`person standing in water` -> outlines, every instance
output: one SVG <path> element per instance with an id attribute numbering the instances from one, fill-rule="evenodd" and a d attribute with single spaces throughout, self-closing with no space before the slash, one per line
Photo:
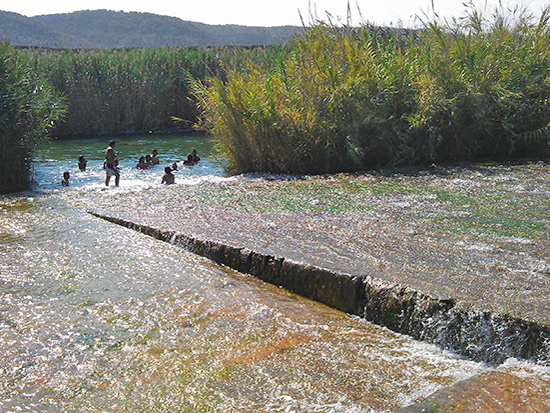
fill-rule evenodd
<path id="1" fill-rule="evenodd" d="M 164 184 L 174 184 L 175 182 L 175 177 L 172 172 L 172 170 L 170 167 L 166 167 L 165 170 L 165 174 L 162 178 L 161 183 Z"/>
<path id="2" fill-rule="evenodd" d="M 200 157 L 197 155 L 197 151 L 194 149 L 188 154 L 187 159 L 188 160 L 184 160 L 183 164 L 189 166 L 191 166 L 195 164 L 199 161 L 200 161 Z"/>
<path id="3" fill-rule="evenodd" d="M 61 182 L 62 186 L 69 186 L 69 183 L 70 175 L 68 171 L 65 171 L 63 174 L 63 178 Z"/>
<path id="4" fill-rule="evenodd" d="M 139 158 L 138 164 L 137 162 L 136 167 L 138 169 L 148 169 L 150 166 L 150 164 L 146 162 L 144 155 Z"/>
<path id="5" fill-rule="evenodd" d="M 79 156 L 78 161 L 78 166 L 81 172 L 82 171 L 86 171 L 87 162 L 84 156 Z"/>
<path id="6" fill-rule="evenodd" d="M 120 174 L 118 166 L 118 152 L 115 152 L 114 148 L 115 146 L 115 142 L 111 141 L 105 152 L 105 162 L 104 164 L 106 172 L 106 176 L 105 185 L 109 187 L 109 183 L 112 176 L 115 176 L 115 186 L 119 186 L 120 178 Z"/>
<path id="7" fill-rule="evenodd" d="M 152 152 L 151 161 L 152 165 L 158 165 L 160 162 L 158 157 L 158 153 L 157 149 L 154 149 Z"/>

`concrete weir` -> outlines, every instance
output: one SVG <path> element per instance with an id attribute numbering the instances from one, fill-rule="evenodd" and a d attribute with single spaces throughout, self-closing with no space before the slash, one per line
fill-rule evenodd
<path id="1" fill-rule="evenodd" d="M 497 365 L 509 358 L 519 358 L 550 366 L 550 327 L 533 322 L 490 312 L 459 310 L 452 299 L 437 299 L 405 286 L 395 284 L 367 275 L 352 275 L 284 258 L 269 255 L 215 241 L 197 238 L 181 233 L 159 229 L 118 218 L 90 212 L 94 216 L 173 244 L 241 272 L 245 273 L 336 309 L 359 316 L 397 332 L 409 335 L 416 339 L 429 342 L 473 360 Z"/>

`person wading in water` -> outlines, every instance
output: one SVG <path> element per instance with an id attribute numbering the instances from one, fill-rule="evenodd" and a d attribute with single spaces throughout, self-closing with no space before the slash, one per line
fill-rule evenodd
<path id="1" fill-rule="evenodd" d="M 115 141 L 111 141 L 108 147 L 105 152 L 105 161 L 104 165 L 106 172 L 106 176 L 105 185 L 109 187 L 110 178 L 115 175 L 115 185 L 119 186 L 120 177 L 120 173 L 118 167 L 118 158 L 117 160 L 118 152 L 114 151 Z"/>

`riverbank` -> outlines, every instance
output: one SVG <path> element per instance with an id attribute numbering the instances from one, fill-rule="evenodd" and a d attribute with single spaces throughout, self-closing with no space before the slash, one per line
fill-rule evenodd
<path id="1" fill-rule="evenodd" d="M 257 253 L 281 268 L 287 263 L 304 263 L 314 268 L 359 279 L 364 288 L 363 316 L 388 327 L 436 343 L 473 359 L 499 363 L 510 357 L 528 358 L 545 365 L 549 357 L 548 343 L 550 320 L 550 235 L 550 167 L 544 163 L 475 165 L 398 174 L 375 174 L 271 179 L 248 177 L 188 187 L 180 186 L 145 191 L 138 205 L 125 205 L 123 193 L 109 193 L 110 205 L 96 205 L 93 211 L 123 220 L 131 216 L 134 223 L 163 234 L 174 243 L 178 236 L 212 246 L 203 253 L 224 256 L 216 245 L 228 246 L 236 251 Z"/>

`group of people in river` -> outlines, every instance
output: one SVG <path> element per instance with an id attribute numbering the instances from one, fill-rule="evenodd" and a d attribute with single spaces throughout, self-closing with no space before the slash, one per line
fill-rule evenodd
<path id="1" fill-rule="evenodd" d="M 152 152 L 152 155 L 141 156 L 136 166 L 137 169 L 147 169 L 152 166 L 157 165 L 160 163 L 158 156 L 158 152 L 155 148 Z"/>
<path id="2" fill-rule="evenodd" d="M 116 144 L 115 141 L 111 141 L 105 151 L 105 158 L 103 166 L 106 172 L 105 185 L 109 186 L 110 181 L 113 176 L 115 177 L 115 186 L 119 186 L 120 180 L 120 172 L 118 156 L 118 151 L 115 151 Z M 154 149 L 151 155 L 141 156 L 136 166 L 137 169 L 147 169 L 160 163 L 158 156 L 158 150 Z M 175 184 L 175 176 L 172 171 L 178 171 L 178 165 L 175 161 L 172 165 L 164 168 L 165 173 L 161 181 L 162 184 Z M 194 148 L 188 155 L 186 160 L 182 161 L 184 166 L 192 166 L 201 160 Z M 86 171 L 87 161 L 84 156 L 79 156 L 78 161 L 79 170 L 83 172 Z M 62 186 L 69 186 L 70 173 L 65 171 L 61 182 Z"/>
<path id="3" fill-rule="evenodd" d="M 87 163 L 87 161 L 84 156 L 79 156 L 78 161 L 78 166 L 80 171 L 82 172 L 86 171 Z M 61 183 L 62 186 L 69 186 L 70 173 L 66 170 L 63 174 L 63 177 Z"/>

